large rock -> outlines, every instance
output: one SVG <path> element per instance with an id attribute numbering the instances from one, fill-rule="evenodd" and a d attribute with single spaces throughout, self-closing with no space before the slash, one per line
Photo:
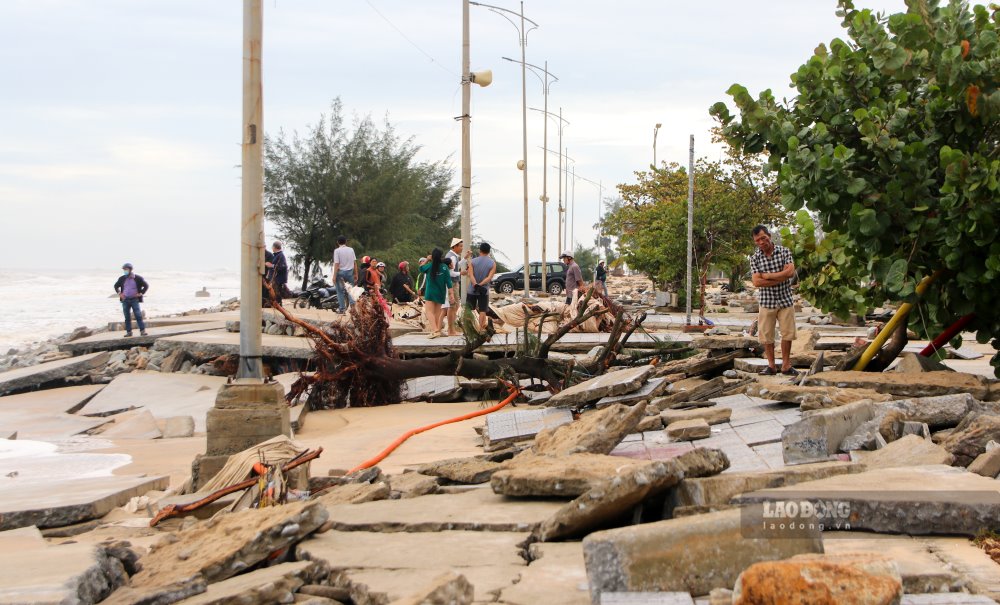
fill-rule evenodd
<path id="1" fill-rule="evenodd" d="M 506 467 L 505 463 L 499 463 L 474 457 L 443 460 L 422 465 L 417 468 L 418 473 L 442 478 L 456 483 L 469 484 L 479 484 L 489 482 L 493 474 Z"/>
<path id="2" fill-rule="evenodd" d="M 626 435 L 630 434 L 645 415 L 646 403 L 641 402 L 631 407 L 621 404 L 616 404 L 600 410 L 583 414 L 579 420 L 572 423 L 540 432 L 536 437 L 531 451 L 536 454 L 557 456 L 579 453 L 609 454 Z"/>
<path id="3" fill-rule="evenodd" d="M 801 555 L 788 560 L 756 563 L 745 570 L 736 581 L 733 597 L 733 605 L 755 605 L 761 603 L 794 603 L 858 605 L 896 605 L 903 594 L 902 580 L 892 561 L 886 558 L 870 555 Z"/>
<path id="4" fill-rule="evenodd" d="M 989 382 L 986 378 L 976 375 L 957 372 L 928 372 L 916 374 L 839 371 L 816 373 L 805 380 L 807 385 L 833 386 L 843 388 L 862 388 L 904 397 L 924 397 L 962 393 L 968 393 L 977 399 L 987 400 L 989 391 Z"/>
<path id="5" fill-rule="evenodd" d="M 814 410 L 835 407 L 862 400 L 881 401 L 888 401 L 892 399 L 891 395 L 881 393 L 868 389 L 839 388 L 831 386 L 809 386 L 789 385 L 773 382 L 759 383 L 750 384 L 745 394 L 754 397 L 758 397 L 776 401 L 798 404 L 802 410 Z"/>
<path id="6" fill-rule="evenodd" d="M 732 412 L 731 408 L 714 405 L 715 406 L 680 410 L 668 409 L 663 411 L 660 415 L 665 425 L 669 428 L 673 423 L 683 421 L 702 419 L 710 425 L 725 423 L 730 420 Z"/>
<path id="7" fill-rule="evenodd" d="M 633 506 L 674 486 L 686 477 L 696 477 L 717 474 L 728 468 L 729 462 L 724 453 L 718 450 L 698 448 L 666 461 L 659 461 L 632 467 L 586 492 L 574 500 L 564 505 L 541 524 L 533 534 L 539 541 L 548 541 L 584 535 L 595 528 L 602 526 L 630 510 Z"/>
<path id="8" fill-rule="evenodd" d="M 439 487 L 438 477 L 434 477 L 415 472 L 409 472 L 393 476 L 388 479 L 392 493 L 398 493 L 400 498 L 409 498 L 436 493 Z"/>
<path id="9" fill-rule="evenodd" d="M 865 468 L 861 464 L 836 461 L 794 466 L 767 472 L 730 472 L 712 476 L 697 478 L 690 477 L 683 480 L 674 492 L 675 506 L 714 506 L 728 504 L 735 495 L 767 488 L 785 486 L 842 474 L 862 472 Z"/>
<path id="10" fill-rule="evenodd" d="M 99 368 L 106 364 L 111 355 L 107 352 L 99 352 L 47 362 L 26 367 L 11 369 L 0 373 L 0 395 L 18 392 L 38 387 Z"/>
<path id="11" fill-rule="evenodd" d="M 576 497 L 609 479 L 629 470 L 642 462 L 618 456 L 582 453 L 556 457 L 534 455 L 527 452 L 512 459 L 505 469 L 494 473 L 491 480 L 491 487 L 495 493 L 514 497 L 550 497 L 554 496 Z"/>
<path id="12" fill-rule="evenodd" d="M 960 425 L 944 439 L 939 444 L 954 456 L 956 465 L 967 466 L 980 455 L 986 451 L 987 444 L 991 441 L 1000 441 L 1000 416 L 983 414 L 972 418 Z"/>
<path id="13" fill-rule="evenodd" d="M 326 509 L 317 502 L 302 502 L 261 509 L 250 509 L 205 521 L 179 533 L 165 535 L 152 551 L 142 558 L 142 570 L 131 578 L 130 585 L 118 590 L 106 601 L 107 605 L 121 605 L 143 602 L 169 603 L 204 592 L 206 584 L 223 581 L 266 559 L 273 553 L 288 548 L 319 528 L 329 518 Z"/>
<path id="14" fill-rule="evenodd" d="M 984 528 L 993 527 L 1000 512 L 1000 484 L 993 480 L 950 466 L 936 465 L 875 469 L 856 474 L 835 476 L 785 487 L 756 491 L 736 497 L 733 502 L 743 505 L 754 504 L 744 512 L 750 520 L 789 519 L 797 521 L 807 518 L 813 522 L 822 522 L 827 530 L 858 530 L 915 535 L 947 534 L 974 535 Z M 821 505 L 814 516 L 801 509 L 785 509 L 783 503 L 805 501 Z"/>
<path id="15" fill-rule="evenodd" d="M 598 532 L 586 536 L 582 542 L 593 603 L 599 603 L 601 594 L 607 592 L 655 592 L 684 591 L 697 595 L 708 594 L 713 588 L 733 586 L 740 572 L 756 562 L 783 559 L 797 554 L 822 552 L 822 542 L 817 534 L 808 537 L 771 539 L 743 537 L 740 510 L 733 509 Z"/>
<path id="16" fill-rule="evenodd" d="M 552 407 L 566 407 L 581 406 L 598 400 L 604 397 L 626 394 L 638 390 L 652 373 L 655 367 L 647 365 L 609 372 L 568 388 L 553 396 L 545 405 Z"/>
<path id="17" fill-rule="evenodd" d="M 955 458 L 946 450 L 928 439 L 915 435 L 907 435 L 897 440 L 889 443 L 885 447 L 866 454 L 861 458 L 861 462 L 869 469 L 911 466 L 936 465 L 951 465 Z"/>
<path id="18" fill-rule="evenodd" d="M 91 544 L 75 543 L 50 546 L 35 527 L 0 532 L 0 603 L 64 604 L 69 603 L 88 605 L 100 602 L 110 593 L 128 581 L 127 573 L 120 560 L 110 554 L 107 548 Z"/>
<path id="19" fill-rule="evenodd" d="M 381 481 L 373 483 L 351 483 L 332 487 L 324 491 L 316 498 L 322 505 L 327 507 L 339 504 L 357 504 L 388 499 L 391 494 L 390 484 Z"/>
<path id="20" fill-rule="evenodd" d="M 985 452 L 976 457 L 968 467 L 968 471 L 987 477 L 996 478 L 1000 473 L 1000 448 L 995 448 L 991 449 L 987 448 Z"/>

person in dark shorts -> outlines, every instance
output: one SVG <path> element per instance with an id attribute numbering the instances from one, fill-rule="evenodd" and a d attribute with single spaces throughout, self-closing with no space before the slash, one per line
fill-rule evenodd
<path id="1" fill-rule="evenodd" d="M 119 296 L 125 319 L 125 337 L 132 337 L 132 325 L 130 315 L 134 317 L 143 337 L 147 334 L 140 306 L 149 284 L 139 275 L 133 272 L 133 265 L 125 262 L 122 267 L 123 274 L 119 277 L 114 286 L 115 291 Z"/>
<path id="2" fill-rule="evenodd" d="M 483 242 L 479 247 L 479 255 L 469 261 L 466 270 L 470 283 L 466 301 L 466 305 L 474 311 L 478 311 L 480 330 L 485 330 L 487 323 L 487 311 L 489 307 L 489 285 L 496 272 L 496 262 L 490 257 L 491 247 L 489 243 Z"/>

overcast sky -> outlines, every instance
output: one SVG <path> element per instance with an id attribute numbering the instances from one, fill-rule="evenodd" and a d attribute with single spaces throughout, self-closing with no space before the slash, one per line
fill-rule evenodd
<path id="1" fill-rule="evenodd" d="M 237 270 L 239 257 L 242 2 L 235 0 L 0 0 L 0 201 L 5 268 L 116 269 L 125 258 L 146 269 Z M 598 181 L 609 195 L 652 162 L 653 126 L 660 121 L 657 159 L 687 163 L 688 134 L 695 134 L 697 156 L 720 157 L 709 141 L 709 107 L 736 81 L 754 92 L 770 87 L 778 97 L 790 95 L 788 75 L 806 60 L 818 43 L 843 35 L 834 0 L 618 0 L 528 0 L 524 14 L 541 25 L 528 36 L 527 62 L 547 66 L 559 80 L 551 85 L 548 107 L 568 120 L 563 142 L 576 166 L 574 237 L 578 243 L 592 244 L 598 211 Z M 389 118 L 402 136 L 414 136 L 424 160 L 451 159 L 459 185 L 460 142 L 461 0 L 264 0 L 264 131 L 303 131 L 340 96 L 349 115 Z M 472 70 L 493 69 L 494 84 L 473 90 L 473 194 L 475 231 L 492 240 L 516 264 L 522 259 L 522 183 L 516 163 L 521 156 L 521 75 L 519 66 L 500 57 L 520 58 L 516 30 L 496 13 L 471 7 Z M 542 114 L 528 112 L 530 243 L 534 259 L 541 256 Z M 548 258 L 556 256 L 557 156 L 549 154 Z M 895 13 L 904 9 L 903 0 L 857 0 L 856 5 Z M 528 106 L 542 108 L 541 83 L 528 73 Z M 549 124 L 549 148 L 557 148 L 555 122 Z M 516 10 L 515 1 L 492 2 Z"/>

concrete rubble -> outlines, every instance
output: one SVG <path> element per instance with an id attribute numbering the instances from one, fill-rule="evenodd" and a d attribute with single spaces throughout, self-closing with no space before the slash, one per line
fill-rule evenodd
<path id="1" fill-rule="evenodd" d="M 214 459 L 202 469 L 210 476 L 227 462 L 233 448 L 253 453 L 260 434 L 235 434 L 253 414 L 248 401 L 228 401 L 225 387 L 238 341 L 234 307 L 176 318 L 151 319 L 146 340 L 122 338 L 121 327 L 78 331 L 61 339 L 0 357 L 0 434 L 17 439 L 0 441 L 4 496 L 0 501 L 0 571 L 0 602 L 246 604 L 270 603 L 355 604 L 477 603 L 569 605 L 592 603 L 765 603 L 793 595 L 801 602 L 986 603 L 1000 596 L 1000 543 L 989 541 L 1000 517 L 1000 393 L 979 347 L 970 345 L 939 360 L 907 353 L 887 372 L 837 371 L 876 328 L 842 323 L 805 306 L 790 361 L 808 377 L 761 376 L 760 344 L 750 333 L 754 297 L 715 291 L 708 298 L 728 310 L 705 335 L 681 333 L 683 317 L 659 306 L 605 372 L 551 391 L 522 375 L 525 397 L 509 407 L 418 435 L 373 467 L 363 464 L 404 431 L 479 411 L 505 391 L 497 378 L 430 376 L 409 380 L 400 406 L 336 410 L 291 410 L 282 399 L 313 353 L 301 329 L 268 311 L 262 326 L 265 362 L 277 375 L 264 394 L 273 416 L 309 448 L 324 447 L 324 455 L 288 476 L 288 504 L 241 510 L 253 487 L 150 527 L 150 516 L 209 495 L 192 491 L 209 479 L 191 473 L 193 455 Z M 393 321 L 392 338 L 401 357 L 431 356 L 462 349 L 462 337 L 429 339 L 408 323 Z M 86 465 L 95 456 L 123 456 L 126 466 L 101 476 L 47 477 L 40 470 L 71 466 L 55 455 L 40 467 L 51 448 Z M 577 364 L 592 364 L 607 335 L 571 332 L 550 356 Z M 653 302 L 654 288 L 638 277 L 611 298 L 634 309 Z M 476 352 L 480 359 L 508 354 L 517 347 L 517 333 L 500 334 Z M 805 505 L 825 512 L 790 534 L 767 520 L 797 518 Z M 324 310 L 302 315 L 320 327 L 343 319 Z M 17 442 L 45 442 L 21 457 L 4 457 Z"/>

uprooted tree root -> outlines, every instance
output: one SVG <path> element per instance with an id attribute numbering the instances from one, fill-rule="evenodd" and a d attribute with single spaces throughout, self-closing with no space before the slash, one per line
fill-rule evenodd
<path id="1" fill-rule="evenodd" d="M 401 402 L 405 380 L 427 376 L 456 375 L 468 378 L 497 378 L 514 379 L 528 377 L 542 380 L 550 391 L 557 392 L 573 383 L 574 364 L 548 359 L 548 352 L 559 339 L 575 327 L 596 316 L 613 316 L 609 338 L 595 362 L 579 369 L 581 375 L 590 376 L 603 373 L 622 349 L 626 341 L 645 318 L 645 313 L 630 319 L 621 307 L 605 299 L 603 308 L 588 309 L 588 302 L 595 293 L 593 289 L 578 302 L 576 317 L 542 340 L 539 332 L 536 346 L 528 347 L 516 356 L 496 359 L 475 359 L 471 354 L 495 335 L 495 329 L 491 319 L 483 332 L 478 331 L 471 313 L 464 314 L 461 321 L 467 344 L 461 349 L 439 357 L 401 359 L 393 347 L 389 331 L 389 320 L 378 302 L 369 297 L 363 297 L 350 307 L 350 321 L 321 328 L 299 319 L 276 303 L 272 307 L 289 321 L 302 328 L 313 343 L 315 372 L 311 375 L 303 374 L 293 385 L 287 397 L 290 401 L 308 391 L 308 402 L 313 409 L 378 406 Z"/>

